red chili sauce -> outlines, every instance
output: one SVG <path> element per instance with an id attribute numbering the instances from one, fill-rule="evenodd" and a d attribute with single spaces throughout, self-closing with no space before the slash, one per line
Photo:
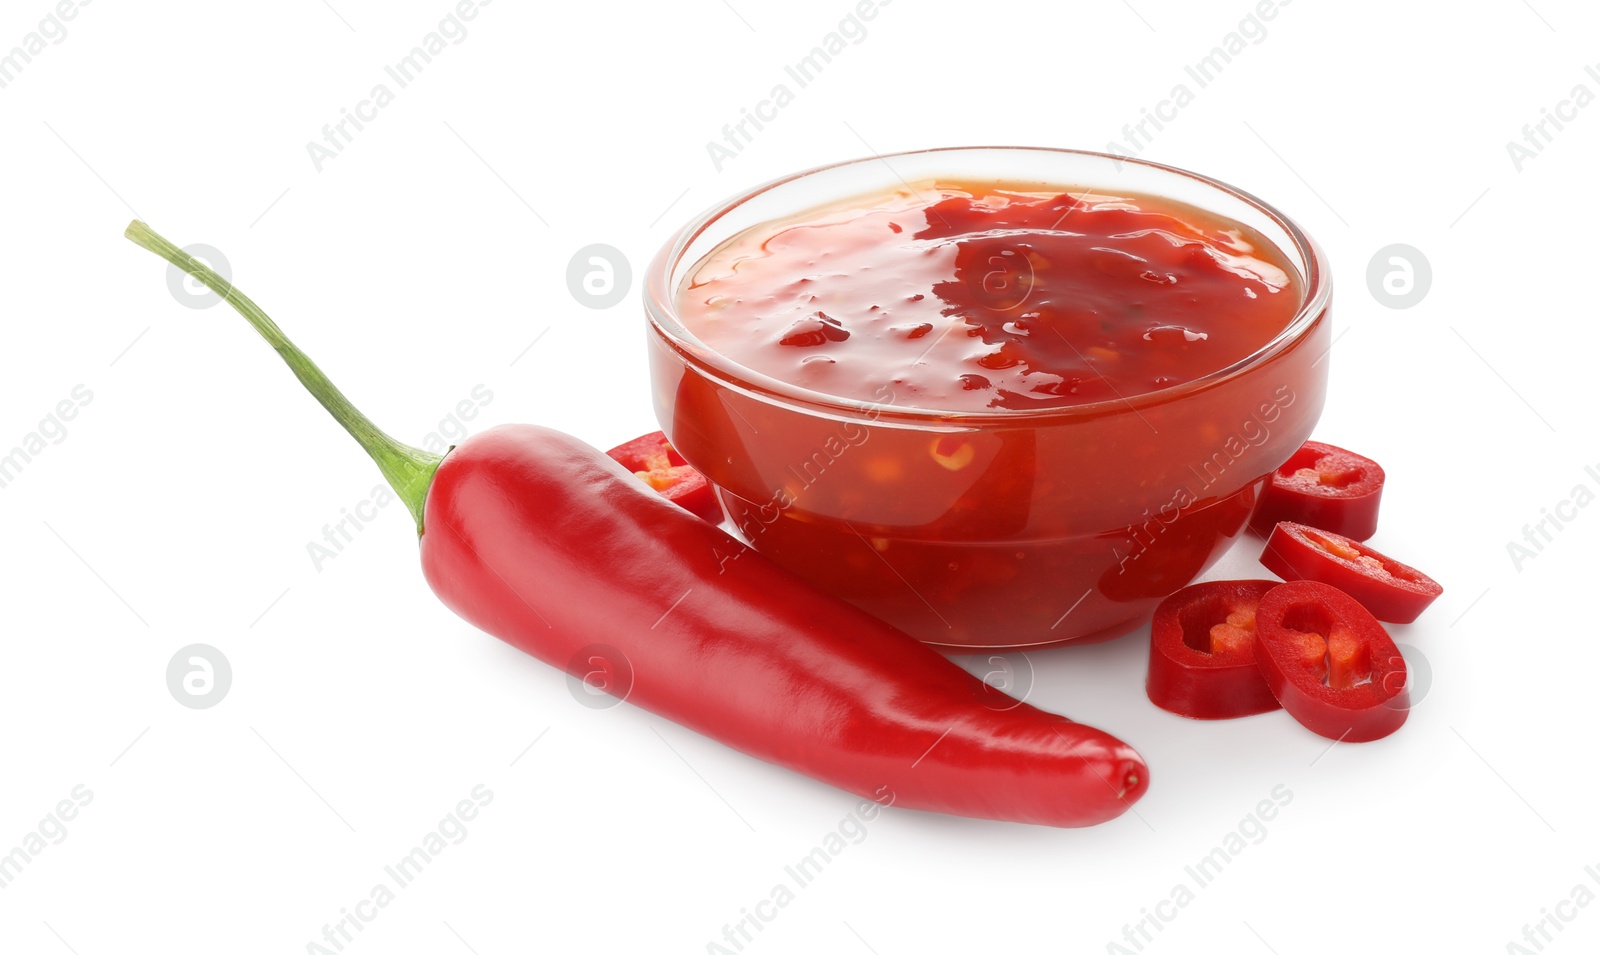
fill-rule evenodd
<path id="1" fill-rule="evenodd" d="M 679 292 L 679 316 L 696 339 L 752 371 L 835 398 L 878 401 L 891 392 L 895 406 L 951 412 L 1024 411 L 1132 397 L 1204 376 L 1248 357 L 1279 333 L 1296 314 L 1301 297 L 1283 253 L 1239 225 L 1166 200 L 1075 191 L 1040 193 L 1015 184 L 940 183 L 863 198 L 740 233 L 695 265 Z"/>

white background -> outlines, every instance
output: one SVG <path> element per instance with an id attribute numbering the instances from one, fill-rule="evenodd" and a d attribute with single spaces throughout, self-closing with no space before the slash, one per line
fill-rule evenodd
<path id="1" fill-rule="evenodd" d="M 495 797 L 453 845 L 346 947 L 346 952 L 703 952 L 850 813 L 856 799 L 745 757 L 632 707 L 578 706 L 561 675 L 453 618 L 424 586 L 409 518 L 391 503 L 337 557 L 314 568 L 306 544 L 370 496 L 380 476 L 233 312 L 182 308 L 164 286 L 165 266 L 120 237 L 135 212 L 177 242 L 222 248 L 237 280 L 389 431 L 420 443 L 480 383 L 494 394 L 469 425 L 538 420 L 606 447 L 651 428 L 637 278 L 649 256 L 694 212 L 765 179 L 824 162 L 926 146 L 1007 143 L 1105 148 L 1251 12 L 1247 0 L 968 4 L 896 0 L 720 172 L 705 150 L 852 9 L 850 3 L 693 0 L 668 4 L 493 4 L 320 173 L 305 150 L 453 8 L 447 0 L 308 0 L 250 5 L 97 0 L 0 91 L 0 283 L 4 321 L 0 453 L 20 442 L 80 383 L 93 398 L 0 494 L 5 627 L 0 642 L 0 854 L 18 845 L 80 783 L 94 799 L 0 894 L 0 949 L 19 952 L 303 952 L 479 783 Z M 1010 659 L 1034 677 L 1030 700 L 1121 735 L 1147 756 L 1154 784 L 1134 814 L 1076 832 L 889 811 L 744 947 L 747 953 L 1105 952 L 1281 784 L 1293 799 L 1219 876 L 1141 945 L 1146 952 L 1502 951 L 1549 911 L 1562 927 L 1547 951 L 1594 950 L 1600 907 L 1561 906 L 1600 858 L 1592 785 L 1598 508 L 1560 508 L 1572 519 L 1537 556 L 1514 564 L 1506 544 L 1599 477 L 1593 421 L 1595 159 L 1600 107 L 1585 107 L 1518 171 L 1505 146 L 1582 83 L 1599 95 L 1596 10 L 1575 0 L 1500 0 L 1467 6 L 1295 0 L 1141 154 L 1236 183 L 1288 211 L 1325 245 L 1336 270 L 1338 339 L 1320 438 L 1375 456 L 1389 471 L 1379 548 L 1436 576 L 1447 592 L 1419 623 L 1394 632 L 1432 677 L 1403 731 L 1380 743 L 1333 747 L 1280 714 L 1206 725 L 1163 714 L 1143 696 L 1144 638 Z M 572 252 L 595 241 L 616 246 L 634 263 L 634 290 L 615 308 L 587 309 L 566 288 Z M 213 709 L 180 707 L 165 683 L 168 659 L 191 642 L 216 646 L 232 661 L 232 691 Z M 1369 291 L 1364 273 L 1375 251 L 1399 241 L 1432 262 L 1432 289 L 1415 308 L 1389 309 Z M 36 29 L 51 0 L 5 0 L 0 53 Z M 1261 576 L 1249 538 L 1211 576 Z"/>

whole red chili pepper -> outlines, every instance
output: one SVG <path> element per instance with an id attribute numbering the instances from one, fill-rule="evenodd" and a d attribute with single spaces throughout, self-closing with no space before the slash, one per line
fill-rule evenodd
<path id="1" fill-rule="evenodd" d="M 424 576 L 446 605 L 476 626 L 545 661 L 579 675 L 597 642 L 616 648 L 633 674 L 625 699 L 740 750 L 857 794 L 911 808 L 1055 826 L 1087 826 L 1115 818 L 1148 787 L 1148 770 L 1135 750 L 1110 735 L 1004 696 L 918 641 L 839 600 L 821 594 L 711 524 L 670 503 L 602 452 L 566 434 L 530 425 L 504 425 L 467 439 L 442 459 L 391 439 L 360 413 L 256 305 L 211 270 L 136 220 L 126 236 L 192 275 L 229 302 L 268 340 L 311 393 L 363 445 L 418 522 Z"/>

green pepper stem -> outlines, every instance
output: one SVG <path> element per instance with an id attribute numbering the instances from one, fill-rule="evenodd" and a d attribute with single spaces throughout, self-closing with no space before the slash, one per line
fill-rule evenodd
<path id="1" fill-rule="evenodd" d="M 257 305 L 217 273 L 136 219 L 126 228 L 125 237 L 191 275 L 229 303 L 270 344 L 314 398 L 354 437 L 374 460 L 387 481 L 414 516 L 420 536 L 423 528 L 423 508 L 427 492 L 442 457 L 398 442 L 377 427 L 349 401 L 324 373 L 301 351 Z"/>

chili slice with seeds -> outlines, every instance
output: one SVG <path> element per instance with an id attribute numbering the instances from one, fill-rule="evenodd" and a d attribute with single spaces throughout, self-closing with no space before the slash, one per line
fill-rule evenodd
<path id="1" fill-rule="evenodd" d="M 1291 522 L 1279 522 L 1269 536 L 1260 560 L 1263 565 L 1286 580 L 1312 580 L 1330 584 L 1347 593 L 1379 619 L 1397 623 L 1410 623 L 1443 592 L 1442 586 L 1423 573 L 1346 536 Z"/>
<path id="2" fill-rule="evenodd" d="M 668 442 L 663 432 L 657 431 L 629 441 L 608 451 L 607 455 L 629 470 L 668 500 L 714 524 L 722 522 L 722 510 L 707 479 L 687 462 Z"/>
<path id="3" fill-rule="evenodd" d="M 1264 536 L 1279 522 L 1292 521 L 1334 532 L 1363 542 L 1376 532 L 1385 472 L 1374 460 L 1332 445 L 1309 440 L 1269 477 L 1251 521 L 1251 527 Z"/>
<path id="4" fill-rule="evenodd" d="M 1148 698 L 1158 707 L 1188 718 L 1210 720 L 1240 717 L 1279 709 L 1259 669 L 1255 657 L 1257 607 L 1265 595 L 1280 584 L 1269 580 L 1210 581 L 1186 587 L 1169 596 L 1158 607 L 1152 620 L 1150 656 L 1146 684 Z"/>
<path id="5" fill-rule="evenodd" d="M 1324 737 L 1349 742 L 1365 742 L 1387 736 L 1406 722 L 1409 706 L 1406 665 L 1401 654 L 1379 621 L 1351 596 L 1323 582 L 1304 580 L 1282 584 L 1269 591 L 1258 606 L 1256 660 L 1268 687 L 1287 712 L 1303 725 Z"/>

